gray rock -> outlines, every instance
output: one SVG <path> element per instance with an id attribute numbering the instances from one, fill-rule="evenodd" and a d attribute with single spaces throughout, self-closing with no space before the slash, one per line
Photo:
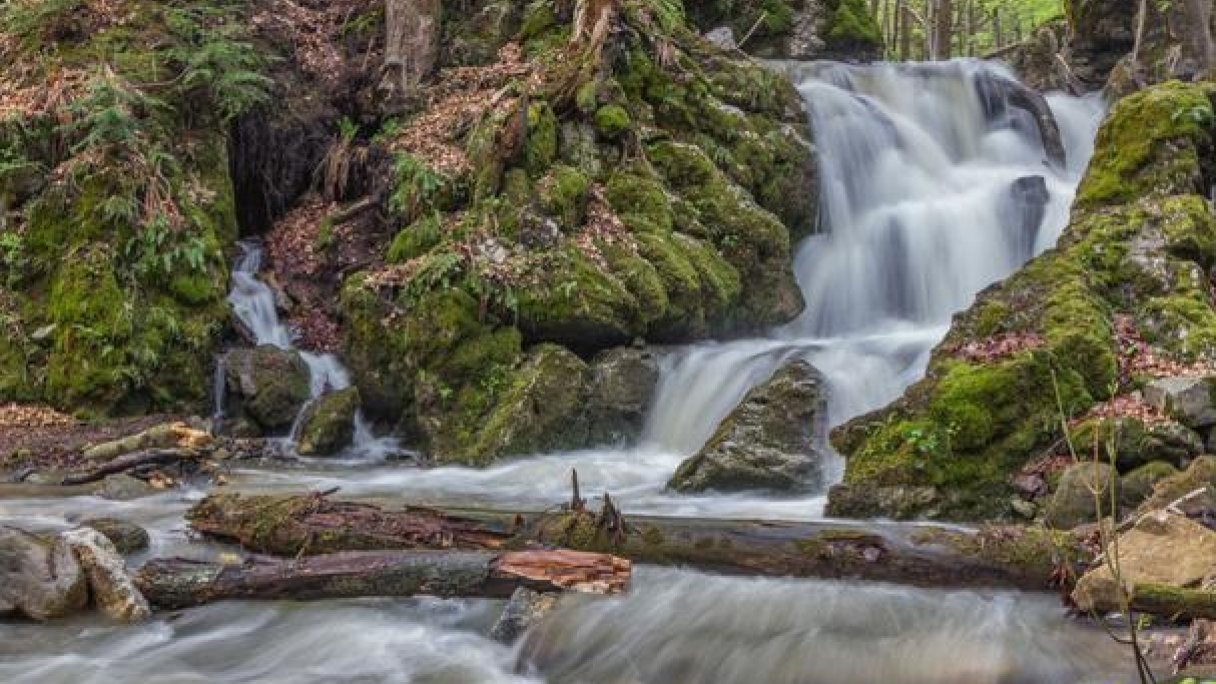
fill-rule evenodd
<path id="1" fill-rule="evenodd" d="M 128 554 L 145 549 L 150 545 L 150 538 L 148 532 L 143 528 L 133 523 L 113 518 L 92 518 L 81 521 L 80 526 L 90 528 L 98 531 L 111 541 L 120 554 Z"/>
<path id="2" fill-rule="evenodd" d="M 1156 484 L 1161 481 L 1178 475 L 1179 471 L 1172 464 L 1161 461 L 1154 461 L 1141 466 L 1122 476 L 1120 482 L 1119 501 L 1125 510 L 1134 510 L 1152 496 Z"/>
<path id="3" fill-rule="evenodd" d="M 1095 444 L 1099 446 L 1103 461 L 1109 461 L 1112 447 L 1116 465 L 1120 472 L 1126 473 L 1150 462 L 1163 461 L 1181 467 L 1204 452 L 1203 439 L 1196 431 L 1174 421 L 1146 423 L 1136 418 L 1119 417 L 1114 418 L 1091 419 L 1078 426 L 1073 433 L 1073 441 L 1082 451 L 1089 453 Z"/>
<path id="4" fill-rule="evenodd" d="M 621 347 L 604 351 L 592 359 L 586 412 L 590 435 L 589 444 L 630 441 L 640 434 L 659 379 L 659 366 L 657 354 L 647 348 Z"/>
<path id="5" fill-rule="evenodd" d="M 21 529 L 0 525 L 0 616 L 20 616 L 42 621 L 66 616 L 84 610 L 88 601 L 88 588 L 84 572 L 68 545 L 61 539 L 46 540 Z"/>
<path id="6" fill-rule="evenodd" d="M 737 48 L 737 44 L 733 29 L 728 26 L 722 26 L 713 29 L 704 34 L 704 38 L 709 42 L 725 50 L 733 50 Z"/>
<path id="7" fill-rule="evenodd" d="M 157 490 L 144 481 L 126 474 L 109 475 L 103 480 L 97 496 L 107 499 L 117 501 L 128 501 L 156 494 Z"/>
<path id="8" fill-rule="evenodd" d="M 236 349 L 228 353 L 225 364 L 227 406 L 229 414 L 235 417 L 247 416 L 268 432 L 282 431 L 291 426 L 302 407 L 311 396 L 309 368 L 298 352 L 280 349 L 271 345 L 264 345 L 253 349 Z"/>
<path id="9" fill-rule="evenodd" d="M 133 623 L 143 621 L 152 615 L 150 607 L 127 573 L 124 560 L 109 539 L 98 531 L 90 528 L 80 528 L 61 533 L 60 537 L 75 555 L 87 578 L 93 601 L 98 609 L 110 618 L 123 623 Z"/>
<path id="10" fill-rule="evenodd" d="M 786 364 L 767 382 L 751 390 L 736 409 L 723 421 L 714 435 L 698 453 L 681 464 L 668 484 L 670 488 L 680 491 L 701 491 L 709 489 L 724 491 L 761 489 L 785 491 L 807 489 L 819 483 L 824 452 L 823 441 L 826 413 L 825 387 L 821 374 L 806 362 L 798 360 Z"/>
<path id="11" fill-rule="evenodd" d="M 1109 494 L 1112 483 L 1117 486 L 1118 481 L 1111 466 L 1105 463 L 1083 462 L 1070 466 L 1062 475 L 1046 507 L 1044 520 L 1049 526 L 1059 529 L 1071 529 L 1079 525 L 1096 521 L 1099 505 L 1103 516 L 1111 515 Z"/>
<path id="12" fill-rule="evenodd" d="M 555 593 L 540 593 L 520 586 L 514 591 L 499 618 L 490 630 L 490 637 L 500 642 L 509 643 L 513 642 L 550 613 L 557 605 L 560 595 Z"/>
<path id="13" fill-rule="evenodd" d="M 297 453 L 307 456 L 327 456 L 335 454 L 351 444 L 354 433 L 354 417 L 360 406 L 360 396 L 357 388 L 351 387 L 342 390 L 325 394 L 309 405 L 301 419 L 297 444 Z"/>
<path id="14" fill-rule="evenodd" d="M 1144 398 L 1147 403 L 1189 427 L 1197 429 L 1205 428 L 1216 424 L 1216 402 L 1213 397 L 1213 392 L 1216 387 L 1211 378 L 1199 377 L 1173 377 L 1154 380 L 1145 387 Z"/>

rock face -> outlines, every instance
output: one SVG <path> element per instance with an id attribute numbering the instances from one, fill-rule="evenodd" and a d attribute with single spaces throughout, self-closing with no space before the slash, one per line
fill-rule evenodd
<path id="1" fill-rule="evenodd" d="M 93 518 L 80 521 L 81 526 L 93 529 L 99 532 L 108 539 L 119 553 L 128 554 L 145 549 L 149 546 L 150 538 L 148 532 L 143 528 L 135 524 L 113 518 Z"/>
<path id="2" fill-rule="evenodd" d="M 84 572 L 69 546 L 61 538 L 48 541 L 16 528 L 0 526 L 0 616 L 16 615 L 38 620 L 47 620 L 66 616 L 84 609 L 88 602 L 88 586 Z"/>
<path id="3" fill-rule="evenodd" d="M 310 404 L 301 419 L 296 448 L 298 453 L 305 456 L 327 456 L 335 454 L 351 444 L 354 432 L 354 419 L 360 405 L 359 389 L 352 387 L 323 395 Z"/>
<path id="4" fill-rule="evenodd" d="M 149 605 L 132 581 L 126 570 L 125 564 L 114 545 L 103 534 L 92 528 L 80 528 L 60 534 L 60 539 L 71 548 L 87 578 L 92 599 L 98 609 L 110 618 L 123 623 L 135 623 L 146 619 L 152 614 Z"/>
<path id="5" fill-rule="evenodd" d="M 1216 382 L 1212 378 L 1200 377 L 1170 377 L 1152 381 L 1145 387 L 1144 394 L 1146 402 L 1151 406 L 1174 418 L 1188 427 L 1200 429 L 1216 425 Z"/>
<path id="6" fill-rule="evenodd" d="M 1063 474 L 1050 499 L 1045 512 L 1045 521 L 1049 526 L 1059 529 L 1068 529 L 1097 520 L 1099 509 L 1104 517 L 1110 514 L 1110 488 L 1118 485 L 1118 478 L 1111 466 L 1105 463 L 1083 462 L 1070 466 Z"/>
<path id="7" fill-rule="evenodd" d="M 724 491 L 759 489 L 786 491 L 810 488 L 819 482 L 824 455 L 821 445 L 825 423 L 826 398 L 823 378 L 813 367 L 802 361 L 794 361 L 781 368 L 769 381 L 753 389 L 723 422 L 709 441 L 698 453 L 681 464 L 669 483 L 669 487 L 678 491 L 701 491 L 709 489 Z"/>
<path id="8" fill-rule="evenodd" d="M 830 493 L 828 514 L 847 517 L 883 515 L 924 516 L 969 520 L 1011 517 L 1014 475 L 1060 438 L 1060 404 L 1075 416 L 1111 398 L 1112 387 L 1118 387 L 1121 349 L 1116 329 L 1135 331 L 1158 356 L 1183 362 L 1216 354 L 1216 315 L 1204 284 L 1209 266 L 1216 261 L 1216 222 L 1200 189 L 1211 185 L 1205 160 L 1213 148 L 1212 87 L 1173 82 L 1153 87 L 1120 100 L 1098 133 L 1094 153 L 1059 244 L 1004 281 L 980 293 L 972 306 L 954 319 L 950 332 L 932 355 L 925 379 L 909 388 L 900 400 L 878 412 L 857 418 L 833 431 L 832 441 L 848 463 L 843 483 Z M 968 345 L 1003 338 L 1037 340 L 1034 344 L 980 362 L 960 352 Z M 1169 438 L 1168 451 L 1193 449 L 1190 438 Z M 933 492 L 914 501 L 897 492 Z M 887 510 L 885 502 L 900 502 L 898 510 Z"/>
<path id="9" fill-rule="evenodd" d="M 234 416 L 246 415 L 268 434 L 280 433 L 290 426 L 311 394 L 309 368 L 297 352 L 280 349 L 271 345 L 264 345 L 253 349 L 237 349 L 227 353 L 226 372 L 227 411 Z"/>
<path id="10" fill-rule="evenodd" d="M 1120 576 L 1125 584 L 1147 584 L 1180 588 L 1199 588 L 1212 579 L 1216 561 L 1216 532 L 1184 517 L 1162 512 L 1141 517 L 1132 529 L 1118 536 Z M 1082 610 L 1110 611 L 1120 606 L 1118 585 L 1109 567 L 1105 563 L 1082 576 L 1071 596 Z"/>
<path id="11" fill-rule="evenodd" d="M 1114 456 L 1116 466 L 1121 473 L 1125 473 L 1151 462 L 1162 461 L 1181 468 L 1205 451 L 1203 439 L 1197 432 L 1179 423 L 1154 421 L 1147 424 L 1138 418 L 1125 417 L 1121 418 L 1090 420 L 1082 423 L 1074 428 L 1072 436 L 1074 445 L 1088 455 L 1097 446 L 1104 462 L 1109 462 L 1110 456 Z M 1108 450 L 1111 445 L 1115 446 L 1113 455 Z"/>

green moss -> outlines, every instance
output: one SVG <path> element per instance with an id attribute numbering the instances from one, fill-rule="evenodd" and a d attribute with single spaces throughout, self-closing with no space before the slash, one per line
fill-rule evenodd
<path id="1" fill-rule="evenodd" d="M 632 120 L 627 110 L 618 104 L 609 104 L 601 107 L 595 112 L 595 121 L 597 129 L 606 138 L 613 139 L 618 137 L 632 127 Z"/>
<path id="2" fill-rule="evenodd" d="M 389 247 L 386 258 L 391 263 L 402 263 L 424 255 L 437 246 L 442 240 L 442 227 L 438 215 L 432 214 L 420 219 L 398 233 L 394 238 Z"/>
<path id="3" fill-rule="evenodd" d="M 546 213 L 560 220 L 562 227 L 568 231 L 582 225 L 586 213 L 588 192 L 590 185 L 588 178 L 576 168 L 558 164 L 541 182 L 541 204 Z"/>
<path id="4" fill-rule="evenodd" d="M 1201 173 L 1200 159 L 1203 151 L 1210 149 L 1213 113 L 1208 86 L 1173 82 L 1142 91 L 1121 100 L 1099 132 L 1092 162 L 1078 192 L 1077 207 L 1084 208 L 1131 200 L 1148 195 L 1186 194 L 1194 190 Z"/>
<path id="5" fill-rule="evenodd" d="M 557 152 L 557 119 L 550 106 L 543 102 L 536 102 L 529 106 L 527 114 L 527 141 L 525 149 L 525 165 L 532 177 L 541 177 L 555 159 Z"/>
<path id="6" fill-rule="evenodd" d="M 836 5 L 826 37 L 839 49 L 855 49 L 859 46 L 882 48 L 883 40 L 881 30 L 865 0 L 836 0 Z"/>

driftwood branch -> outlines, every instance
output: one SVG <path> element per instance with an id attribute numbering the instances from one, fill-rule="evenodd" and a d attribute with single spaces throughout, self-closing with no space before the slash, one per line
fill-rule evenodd
<path id="1" fill-rule="evenodd" d="M 66 476 L 62 479 L 61 484 L 69 486 L 85 484 L 101 480 L 107 476 L 149 465 L 165 465 L 198 458 L 197 452 L 183 449 L 148 449 L 129 453 L 116 457 L 91 470 Z"/>
<path id="2" fill-rule="evenodd" d="M 155 559 L 142 566 L 135 578 L 136 585 L 152 605 L 166 610 L 229 599 L 308 600 L 378 596 L 400 597 L 414 596 L 507 598 L 519 586 L 540 592 L 573 591 L 596 593 L 617 593 L 627 589 L 632 569 L 629 561 L 603 554 L 542 550 L 498 553 L 479 551 L 359 551 L 336 553 L 291 560 L 254 556 L 237 565 L 212 563 L 179 558 Z"/>

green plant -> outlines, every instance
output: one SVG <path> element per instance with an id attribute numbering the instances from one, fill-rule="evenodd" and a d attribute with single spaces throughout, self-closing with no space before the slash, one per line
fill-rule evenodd
<path id="1" fill-rule="evenodd" d="M 171 4 L 164 12 L 166 25 L 178 41 L 163 53 L 177 69 L 178 74 L 174 80 L 175 86 L 186 94 L 201 91 L 207 95 L 223 121 L 228 121 L 267 101 L 273 81 L 262 73 L 267 61 L 249 39 L 248 29 L 240 22 L 226 21 L 231 8 L 202 3 Z"/>
<path id="2" fill-rule="evenodd" d="M 446 180 L 444 176 L 430 169 L 426 164 L 409 154 L 402 153 L 397 155 L 394 162 L 395 186 L 389 198 L 389 205 L 392 210 L 409 218 L 413 218 L 425 212 L 435 209 L 434 203 Z"/>

